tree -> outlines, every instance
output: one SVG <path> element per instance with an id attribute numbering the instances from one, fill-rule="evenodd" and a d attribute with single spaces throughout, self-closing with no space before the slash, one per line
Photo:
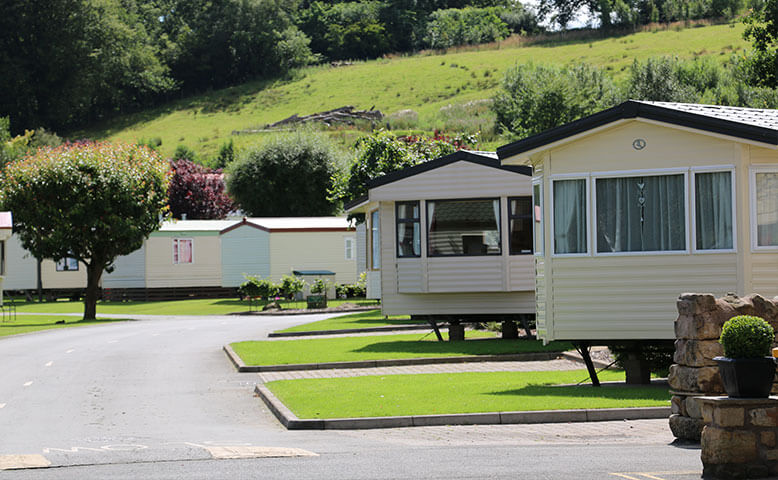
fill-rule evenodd
<path id="1" fill-rule="evenodd" d="M 227 196 L 224 178 L 221 170 L 212 170 L 186 159 L 182 159 L 172 163 L 173 175 L 168 188 L 168 195 L 170 210 L 173 217 L 180 219 L 185 214 L 188 219 L 223 219 L 234 207 L 232 200 Z"/>
<path id="2" fill-rule="evenodd" d="M 744 20 L 746 27 L 743 37 L 751 40 L 754 50 L 746 61 L 747 80 L 751 85 L 759 87 L 778 88 L 778 0 L 766 0 L 761 8 L 753 10 Z"/>
<path id="3" fill-rule="evenodd" d="M 509 132 L 519 137 L 529 136 L 575 120 L 617 104 L 615 89 L 611 80 L 601 70 L 586 64 L 580 64 L 570 67 L 561 67 L 529 64 L 517 65 L 507 71 L 503 80 L 502 89 L 494 98 L 493 106 L 496 116 L 496 126 L 499 131 Z"/>
<path id="4" fill-rule="evenodd" d="M 145 238 L 158 227 L 166 205 L 169 164 L 149 148 L 133 145 L 98 143 L 78 143 L 52 148 L 42 148 L 32 155 L 8 165 L 1 175 L 0 204 L 14 214 L 15 228 L 23 246 L 36 257 L 58 260 L 67 257 L 75 258 L 86 266 L 87 280 L 84 301 L 84 319 L 94 319 L 101 275 L 104 270 L 111 271 L 114 260 L 121 255 L 127 255 L 141 247 Z"/>
<path id="5" fill-rule="evenodd" d="M 329 215 L 334 213 L 336 205 L 327 199 L 327 192 L 331 185 L 331 179 L 341 161 L 341 154 L 326 136 L 303 130 L 274 137 L 261 146 L 245 149 L 238 158 L 227 169 L 227 187 L 229 193 L 246 213 L 252 216 L 306 216 Z"/>

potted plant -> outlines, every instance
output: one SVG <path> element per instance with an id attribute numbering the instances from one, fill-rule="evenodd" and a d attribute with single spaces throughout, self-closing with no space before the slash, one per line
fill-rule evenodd
<path id="1" fill-rule="evenodd" d="M 755 316 L 742 315 L 731 318 L 723 326 L 720 341 L 724 351 L 724 356 L 714 358 L 719 367 L 719 372 L 726 391 L 729 397 L 742 398 L 742 397 L 765 398 L 769 396 L 774 378 L 776 366 L 774 358 L 770 354 L 775 335 L 773 328 L 763 319 Z"/>

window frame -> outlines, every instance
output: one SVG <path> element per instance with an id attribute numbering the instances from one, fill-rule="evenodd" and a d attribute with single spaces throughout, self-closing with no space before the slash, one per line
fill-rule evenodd
<path id="1" fill-rule="evenodd" d="M 533 256 L 541 256 L 541 257 L 545 255 L 545 220 L 544 197 L 544 186 L 543 177 L 538 177 L 532 179 L 533 219 Z M 536 206 L 540 208 L 540 221 L 535 220 L 536 211 L 535 210 Z M 535 205 L 535 187 L 538 186 L 538 197 L 539 201 L 538 205 Z M 537 245 L 538 237 L 536 231 L 538 227 L 540 230 L 540 245 Z"/>
<path id="2" fill-rule="evenodd" d="M 380 214 L 380 208 L 376 208 L 368 212 L 369 224 L 369 232 L 368 230 L 369 238 L 369 270 L 374 271 L 379 271 L 381 268 L 381 260 L 380 256 L 381 250 Z M 376 238 L 378 242 L 377 246 L 379 255 L 378 258 L 378 266 L 375 266 L 375 246 Z M 374 214 L 377 218 L 377 222 L 374 221 Z"/>
<path id="3" fill-rule="evenodd" d="M 689 177 L 690 167 L 678 167 L 674 168 L 598 172 L 591 173 L 591 199 L 592 205 L 590 221 L 591 225 L 590 236 L 596 239 L 598 234 L 596 220 L 597 216 L 596 201 L 596 180 L 600 178 L 622 178 L 646 176 L 660 176 L 683 175 L 684 195 L 684 214 L 685 236 L 684 241 L 685 249 L 679 250 L 638 251 L 616 252 L 597 252 L 596 245 L 592 250 L 592 255 L 598 257 L 621 256 L 673 255 L 686 255 L 691 254 L 690 245 L 690 231 L 691 226 L 690 219 L 690 198 Z"/>
<path id="4" fill-rule="evenodd" d="M 749 224 L 751 239 L 751 252 L 755 253 L 768 252 L 774 252 L 778 251 L 778 245 L 758 246 L 758 240 L 757 203 L 756 175 L 760 173 L 773 173 L 778 174 L 778 164 L 767 164 L 765 165 L 753 165 L 749 167 L 749 213 L 750 215 Z"/>
<path id="5" fill-rule="evenodd" d="M 465 197 L 461 198 L 431 199 L 425 200 L 425 209 L 426 225 L 424 233 L 426 236 L 426 256 L 429 258 L 454 258 L 467 257 L 502 256 L 504 252 L 502 222 L 502 197 L 498 196 L 496 197 Z M 501 250 L 497 253 L 475 254 L 430 254 L 430 231 L 431 219 L 428 213 L 429 204 L 454 202 L 473 201 L 493 201 L 498 200 L 498 209 L 496 222 L 498 230 L 498 244 Z"/>
<path id="6" fill-rule="evenodd" d="M 354 259 L 355 255 L 354 254 L 354 249 L 355 241 L 354 237 L 346 236 L 344 239 L 344 260 L 350 261 Z"/>
<path id="7" fill-rule="evenodd" d="M 55 261 L 55 272 L 75 272 L 80 270 L 79 261 L 73 257 L 67 256 Z M 67 268 L 68 264 L 68 260 L 75 260 L 75 268 L 73 269 Z M 64 262 L 63 265 L 65 268 L 60 268 L 60 262 Z"/>
<path id="8" fill-rule="evenodd" d="M 534 203 L 534 199 L 533 195 L 519 195 L 506 197 L 507 215 L 507 222 L 506 229 L 508 240 L 508 255 L 514 255 L 518 256 L 523 255 L 534 255 L 535 251 L 534 226 L 535 220 Z M 514 220 L 520 220 L 529 218 L 531 227 L 531 243 L 529 252 L 515 251 L 513 250 L 511 222 Z M 529 199 L 530 213 L 525 215 L 513 215 L 511 209 L 511 202 L 514 200 L 520 200 L 523 199 Z"/>
<path id="9" fill-rule="evenodd" d="M 592 239 L 592 220 L 593 216 L 591 202 L 591 183 L 590 178 L 591 174 L 585 173 L 576 173 L 572 174 L 554 174 L 549 177 L 551 194 L 550 199 L 549 215 L 551 236 L 550 234 L 550 244 L 551 256 L 561 258 L 590 257 L 592 254 L 591 237 Z M 586 201 L 585 210 L 585 220 L 584 224 L 586 228 L 586 251 L 579 253 L 557 253 L 555 247 L 554 190 L 555 192 L 554 183 L 560 180 L 584 180 L 585 196 Z"/>
<path id="10" fill-rule="evenodd" d="M 5 258 L 6 258 L 5 251 L 6 251 L 5 246 L 5 240 L 0 240 L 0 277 L 4 276 L 5 274 L 6 263 Z"/>
<path id="11" fill-rule="evenodd" d="M 737 212 L 736 179 L 736 170 L 734 165 L 723 165 L 721 166 L 713 166 L 693 167 L 690 169 L 689 188 L 689 202 L 688 206 L 691 219 L 690 245 L 692 254 L 736 253 L 738 248 L 737 235 Z M 732 231 L 732 249 L 697 249 L 696 244 L 697 217 L 696 216 L 696 175 L 699 173 L 721 173 L 724 172 L 730 172 L 731 178 Z"/>
<path id="12" fill-rule="evenodd" d="M 172 253 L 172 265 L 190 265 L 195 263 L 195 256 L 194 241 L 192 237 L 173 237 L 171 247 L 172 245 L 171 255 Z M 180 241 L 186 241 L 190 242 L 191 246 L 191 262 L 180 262 Z M 175 251 L 178 247 L 178 252 Z"/>
<path id="13" fill-rule="evenodd" d="M 421 214 L 422 202 L 419 200 L 409 200 L 405 201 L 395 201 L 395 229 L 394 234 L 395 254 L 397 258 L 421 258 L 422 254 L 422 237 L 423 233 L 421 229 Z M 419 254 L 403 255 L 400 254 L 400 245 L 398 237 L 399 227 L 399 223 L 408 223 L 412 224 L 417 223 L 419 226 Z M 418 217 L 407 219 L 400 219 L 399 214 L 400 204 L 415 204 L 418 212 Z"/>

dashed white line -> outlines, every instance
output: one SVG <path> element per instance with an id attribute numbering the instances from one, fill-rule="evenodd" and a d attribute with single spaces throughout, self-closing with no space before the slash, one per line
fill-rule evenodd
<path id="1" fill-rule="evenodd" d="M 65 352 L 67 354 L 71 353 L 75 351 L 74 349 L 70 349 Z"/>
<path id="2" fill-rule="evenodd" d="M 153 333 L 152 336 L 160 336 L 160 333 Z"/>
<path id="3" fill-rule="evenodd" d="M 5 403 L 0 403 L 0 409 L 3 409 L 7 404 Z"/>
<path id="4" fill-rule="evenodd" d="M 33 381 L 29 381 L 23 384 L 24 387 L 28 387 L 32 385 L 33 383 Z"/>
<path id="5" fill-rule="evenodd" d="M 118 340 L 112 340 L 110 341 L 106 342 L 109 344 L 118 343 Z"/>
<path id="6" fill-rule="evenodd" d="M 45 364 L 45 367 L 50 367 L 52 366 L 54 362 L 52 361 L 50 361 Z"/>

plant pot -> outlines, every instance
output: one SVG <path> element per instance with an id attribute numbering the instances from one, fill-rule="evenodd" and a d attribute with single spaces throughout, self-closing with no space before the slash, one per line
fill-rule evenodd
<path id="1" fill-rule="evenodd" d="M 776 363 L 773 357 L 734 359 L 726 357 L 713 357 L 718 365 L 720 374 L 725 390 L 730 398 L 765 398 L 769 397 L 776 370 Z"/>

